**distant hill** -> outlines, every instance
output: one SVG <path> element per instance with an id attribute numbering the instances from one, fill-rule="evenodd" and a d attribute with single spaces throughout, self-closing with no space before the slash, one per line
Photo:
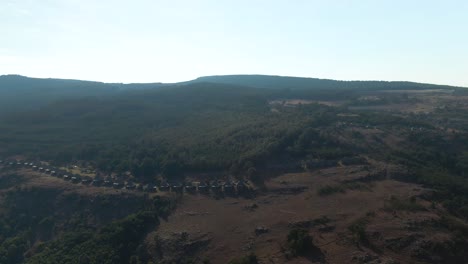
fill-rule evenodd
<path id="1" fill-rule="evenodd" d="M 46 105 L 57 100 L 87 97 L 106 96 L 117 93 L 122 90 L 131 88 L 140 89 L 157 87 L 161 85 L 157 83 L 153 84 L 113 84 L 98 82 L 76 80 L 56 79 L 49 79 L 33 78 L 17 75 L 2 75 L 0 78 L 0 114 L 7 114 L 12 112 L 30 110 Z"/>
<path id="2" fill-rule="evenodd" d="M 134 83 L 130 84 L 114 83 L 107 83 L 88 81 L 60 79 L 49 79 L 33 78 L 17 75 L 2 75 L 0 79 L 0 116 L 12 113 L 38 109 L 51 103 L 65 99 L 78 99 L 88 97 L 106 97 L 122 93 L 127 90 L 144 90 L 165 87 L 173 87 L 194 84 L 218 84 L 218 88 L 224 85 L 230 85 L 254 88 L 269 89 L 269 93 L 274 93 L 276 97 L 280 96 L 284 98 L 302 98 L 339 97 L 348 96 L 352 93 L 356 94 L 360 91 L 380 90 L 429 89 L 454 89 L 458 87 L 407 82 L 361 81 L 341 81 L 311 78 L 291 77 L 259 75 L 239 75 L 209 76 L 201 77 L 191 81 L 168 84 L 160 83 Z M 343 94 L 343 90 L 347 90 L 347 94 Z"/>
<path id="3" fill-rule="evenodd" d="M 357 89 L 363 90 L 380 89 L 389 89 L 393 90 L 408 89 L 453 89 L 453 86 L 427 84 L 410 82 L 398 82 L 376 81 L 341 81 L 326 79 L 295 77 L 260 75 L 222 75 L 218 76 L 207 76 L 198 78 L 190 82 L 200 82 L 221 83 L 235 85 L 239 85 L 260 88 L 283 89 L 292 89 L 296 90 L 303 89 Z"/>

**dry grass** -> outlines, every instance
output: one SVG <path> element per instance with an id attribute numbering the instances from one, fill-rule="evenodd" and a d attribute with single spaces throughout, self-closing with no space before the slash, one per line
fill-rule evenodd
<path id="1" fill-rule="evenodd" d="M 350 233 L 348 227 L 355 221 L 370 211 L 378 211 L 383 208 L 386 200 L 391 194 L 400 197 L 419 194 L 422 189 L 417 189 L 415 185 L 388 180 L 375 183 L 372 192 L 363 192 L 359 190 L 350 190 L 346 192 L 322 197 L 317 194 L 319 186 L 325 184 L 335 184 L 351 177 L 361 177 L 358 166 L 341 168 L 332 168 L 312 173 L 287 174 L 274 179 L 266 183 L 267 188 L 274 190 L 288 186 L 307 186 L 306 190 L 296 194 L 284 195 L 268 192 L 261 194 L 252 200 L 229 198 L 215 200 L 205 196 L 185 196 L 173 215 L 170 216 L 167 222 L 163 222 L 156 234 L 162 236 L 168 236 L 174 232 L 187 232 L 190 236 L 207 235 L 211 241 L 208 248 L 204 249 L 200 256 L 209 259 L 214 263 L 225 263 L 235 256 L 243 256 L 253 248 L 262 263 L 311 263 L 305 258 L 286 259 L 282 251 L 282 247 L 289 231 L 291 222 L 318 219 L 324 216 L 332 220 L 328 224 L 333 226 L 333 232 L 321 231 L 317 228 L 312 228 L 310 232 L 314 238 L 314 244 L 319 245 L 329 263 L 343 263 L 349 260 L 349 253 L 356 250 L 354 243 L 348 243 L 341 234 Z M 266 226 L 270 232 L 255 237 L 254 230 L 256 226 Z M 255 210 L 244 210 L 252 203 L 259 205 Z M 349 175 L 352 170 L 357 171 Z"/>

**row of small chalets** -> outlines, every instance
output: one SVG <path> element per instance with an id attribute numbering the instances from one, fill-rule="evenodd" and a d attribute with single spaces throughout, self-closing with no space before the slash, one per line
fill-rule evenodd
<path id="1" fill-rule="evenodd" d="M 37 166 L 33 163 L 25 162 L 6 161 L 0 160 L 0 165 L 5 167 L 30 169 L 37 172 L 59 178 L 72 183 L 86 185 L 90 185 L 98 187 L 109 187 L 117 189 L 123 189 L 150 192 L 176 192 L 181 193 L 185 192 L 190 193 L 203 193 L 207 194 L 212 193 L 241 194 L 249 191 L 250 189 L 246 183 L 242 181 L 230 182 L 220 182 L 216 181 L 200 183 L 201 182 L 187 183 L 169 183 L 167 182 L 159 184 L 143 184 L 130 181 L 119 181 L 109 177 L 103 178 L 94 178 L 87 176 L 82 176 L 78 174 L 72 174 L 63 170 L 53 167 L 42 166 L 42 165 Z"/>

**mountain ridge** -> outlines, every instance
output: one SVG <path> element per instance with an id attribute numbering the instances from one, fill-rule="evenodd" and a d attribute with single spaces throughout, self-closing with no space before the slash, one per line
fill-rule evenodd
<path id="1" fill-rule="evenodd" d="M 68 79 L 42 78 L 33 78 L 21 75 L 0 75 L 0 115 L 37 109 L 57 101 L 89 97 L 107 97 L 134 90 L 140 90 L 144 92 L 148 92 L 155 89 L 186 86 L 196 84 L 211 83 L 217 85 L 220 89 L 230 86 L 246 87 L 265 90 L 276 93 L 285 93 L 289 91 L 300 97 L 311 97 L 311 93 L 321 92 L 329 94 L 333 91 L 338 97 L 340 91 L 347 91 L 351 92 L 364 91 L 393 90 L 413 90 L 436 89 L 460 90 L 464 88 L 453 86 L 429 84 L 410 82 L 366 81 L 344 81 L 325 79 L 268 75 L 222 75 L 204 76 L 184 82 L 168 83 L 155 82 L 151 83 L 108 83 L 91 81 Z M 288 97 L 293 96 L 290 92 Z"/>
<path id="2" fill-rule="evenodd" d="M 14 77 L 32 80 L 41 80 L 64 81 L 80 82 L 95 83 L 113 85 L 131 86 L 132 85 L 176 85 L 197 82 L 214 82 L 219 83 L 222 79 L 245 78 L 249 79 L 254 78 L 264 78 L 282 80 L 293 80 L 316 81 L 328 82 L 349 83 L 378 83 L 401 84 L 411 84 L 426 85 L 457 88 L 468 88 L 468 87 L 444 84 L 437 84 L 422 82 L 399 80 L 401 81 L 373 80 L 344 80 L 324 78 L 307 77 L 303 77 L 283 75 L 253 74 L 237 74 L 215 75 L 211 75 L 201 76 L 191 80 L 176 82 L 132 82 L 128 83 L 120 82 L 106 82 L 89 80 L 62 78 L 55 78 L 51 77 L 47 78 L 33 77 L 17 74 L 5 74 L 0 76 L 0 81 L 4 78 L 10 78 Z M 228 83 L 224 81 L 223 83 Z"/>

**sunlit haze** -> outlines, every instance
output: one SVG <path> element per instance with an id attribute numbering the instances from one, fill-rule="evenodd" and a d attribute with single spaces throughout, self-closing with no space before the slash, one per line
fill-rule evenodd
<path id="1" fill-rule="evenodd" d="M 170 82 L 183 81 L 206 75 L 237 74 L 267 74 L 351 80 L 400 80 L 468 86 L 468 1 L 402 0 L 383 1 L 367 0 L 352 1 L 278 0 L 249 0 L 221 1 L 217 0 L 175 1 L 136 0 L 132 1 L 88 0 L 0 0 L 0 74 L 19 74 L 28 76 L 81 79 L 109 82 Z"/>

